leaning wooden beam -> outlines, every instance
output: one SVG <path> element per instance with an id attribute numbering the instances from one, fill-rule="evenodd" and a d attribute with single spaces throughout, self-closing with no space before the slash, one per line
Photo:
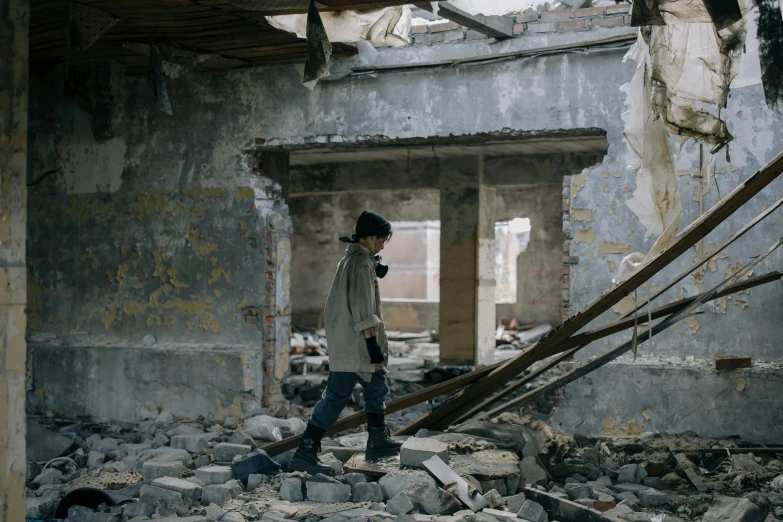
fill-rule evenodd
<path id="1" fill-rule="evenodd" d="M 783 204 L 783 198 L 781 198 L 719 245 L 714 252 L 704 256 L 698 261 L 682 272 L 661 289 L 645 301 L 623 315 L 620 320 L 605 326 L 604 328 L 610 328 L 614 325 L 621 326 L 617 331 L 624 329 L 629 322 L 631 327 L 636 321 L 631 317 L 650 302 L 657 298 L 680 281 L 699 268 L 733 243 Z M 528 376 L 514 383 L 497 394 L 492 396 L 463 414 L 456 422 L 462 422 L 512 393 L 535 377 Z M 639 319 L 642 323 L 674 312 L 674 307 L 683 301 L 657 308 Z M 572 337 L 564 343 L 563 347 L 582 346 L 594 340 L 589 338 L 590 331 Z M 580 347 L 549 363 L 546 368 L 550 368 L 573 355 Z M 540 375 L 543 369 L 539 369 L 536 373 Z M 691 299 L 701 297 L 697 296 Z"/>
<path id="2" fill-rule="evenodd" d="M 741 206 L 775 179 L 783 172 L 783 151 L 681 232 L 671 246 L 657 255 L 626 280 L 612 287 L 537 343 L 514 357 L 468 388 L 456 394 L 436 408 L 400 430 L 397 434 L 413 434 L 423 428 L 443 429 L 462 416 L 462 412 L 468 411 L 488 397 L 535 362 L 546 358 L 556 353 L 558 345 L 606 311 L 665 267 L 714 229 Z"/>
<path id="3" fill-rule="evenodd" d="M 437 15 L 444 18 L 479 32 L 490 37 L 498 38 L 514 37 L 513 30 L 514 21 L 513 17 L 476 15 L 473 15 L 460 9 L 446 1 L 440 1 L 438 5 Z M 421 2 L 414 5 L 428 11 L 434 12 L 429 2 Z"/>
<path id="4" fill-rule="evenodd" d="M 454 424 L 461 424 L 473 418 L 492 404 L 499 401 L 562 362 L 567 360 L 595 339 L 589 339 L 548 362 L 540 368 L 512 384 L 501 392 L 484 401 L 467 412 L 458 419 Z M 751 278 L 745 281 L 735 283 L 714 297 L 715 299 L 781 279 L 783 276 L 782 272 L 772 272 L 763 275 Z M 657 319 L 675 313 L 696 300 L 701 298 L 706 294 L 699 295 L 672 303 L 658 308 L 651 312 L 652 319 Z M 475 418 L 484 418 L 512 408 L 507 408 L 503 405 Z M 633 326 L 633 319 L 625 319 L 603 328 L 608 328 L 614 325 L 622 325 Z M 589 332 L 571 338 L 565 343 L 569 343 L 589 333 Z M 646 313 L 644 318 L 640 317 L 640 322 L 645 322 L 649 319 Z"/>
<path id="5" fill-rule="evenodd" d="M 474 420 L 480 420 L 510 409 L 517 408 L 534 397 L 566 385 L 599 368 L 632 349 L 634 344 L 633 339 L 594 358 L 560 377 L 522 395 L 502 405 L 475 417 Z M 739 290 L 736 283 L 756 265 L 769 255 L 783 243 L 783 237 L 775 243 L 763 254 L 757 257 L 733 275 L 722 282 L 711 290 L 701 294 L 699 298 L 671 315 L 654 326 L 649 328 L 638 336 L 638 344 L 642 343 L 651 337 L 660 333 L 678 321 L 682 320 L 691 315 L 700 306 L 708 301 Z"/>

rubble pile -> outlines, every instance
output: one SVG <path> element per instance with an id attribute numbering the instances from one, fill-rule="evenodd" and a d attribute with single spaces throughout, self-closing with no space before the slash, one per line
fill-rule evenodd
<path id="1" fill-rule="evenodd" d="M 179 521 L 425 522 L 589 522 L 593 521 L 638 522 L 771 522 L 783 516 L 783 464 L 768 447 L 755 454 L 738 446 L 738 440 L 703 439 L 693 434 L 670 435 L 648 434 L 632 438 L 572 438 L 553 430 L 532 413 L 522 416 L 506 413 L 490 421 L 470 422 L 446 432 L 423 431 L 405 440 L 399 457 L 366 463 L 363 455 L 368 435 L 361 431 L 323 440 L 320 461 L 334 469 L 335 477 L 285 472 L 292 451 L 271 457 L 258 447 L 305 430 L 305 419 L 277 418 L 263 414 L 212 426 L 199 421 L 177 421 L 167 412 L 132 428 L 83 424 L 59 425 L 51 421 L 32 422 L 28 469 L 27 520 L 65 519 L 69 522 L 117 522 L 151 520 Z"/>

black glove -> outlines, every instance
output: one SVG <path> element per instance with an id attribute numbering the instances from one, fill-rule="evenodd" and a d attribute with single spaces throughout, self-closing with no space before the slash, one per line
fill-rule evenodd
<path id="1" fill-rule="evenodd" d="M 372 364 L 382 364 L 385 359 L 383 351 L 375 336 L 365 339 L 368 352 L 370 356 L 370 360 Z"/>

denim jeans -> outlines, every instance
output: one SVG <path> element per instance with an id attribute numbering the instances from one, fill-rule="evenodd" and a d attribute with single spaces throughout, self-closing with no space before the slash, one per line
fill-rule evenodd
<path id="1" fill-rule="evenodd" d="M 316 404 L 309 422 L 325 430 L 331 429 L 350 399 L 357 382 L 361 383 L 364 389 L 365 411 L 370 413 L 385 414 L 385 399 L 389 391 L 386 381 L 388 370 L 384 368 L 373 373 L 370 382 L 363 382 L 355 372 L 330 372 L 327 382 L 327 386 L 323 393 L 321 400 Z"/>

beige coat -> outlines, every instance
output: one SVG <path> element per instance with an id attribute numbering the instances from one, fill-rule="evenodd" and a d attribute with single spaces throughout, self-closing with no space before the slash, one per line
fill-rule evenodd
<path id="1" fill-rule="evenodd" d="M 364 330 L 372 327 L 379 343 L 387 355 L 388 344 L 384 327 L 380 299 L 372 256 L 368 250 L 357 244 L 350 244 L 338 266 L 325 306 L 324 317 L 329 356 L 330 371 L 345 372 L 374 372 L 376 367 L 371 363 L 365 341 Z"/>

